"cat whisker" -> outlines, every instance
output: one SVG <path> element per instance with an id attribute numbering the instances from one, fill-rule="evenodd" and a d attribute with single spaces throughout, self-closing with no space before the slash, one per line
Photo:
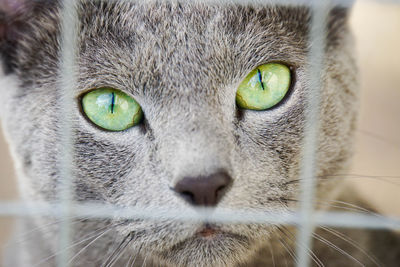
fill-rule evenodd
<path id="1" fill-rule="evenodd" d="M 396 142 L 395 140 L 391 140 L 387 138 L 386 137 L 376 133 L 372 132 L 368 130 L 362 129 L 358 129 L 357 132 L 361 133 L 367 136 L 376 140 L 378 140 L 386 144 L 392 146 L 390 147 L 395 147 L 395 148 L 400 150 L 400 145 L 398 141 Z"/>
<path id="2" fill-rule="evenodd" d="M 296 264 L 298 264 L 298 260 L 293 251 L 289 250 L 289 248 L 288 248 L 286 243 L 280 238 L 278 238 L 278 240 L 281 245 L 286 251 L 291 258 L 293 259 Z M 286 266 L 288 266 L 288 264 L 286 261 Z M 285 256 L 284 258 L 286 258 Z"/>
<path id="3" fill-rule="evenodd" d="M 273 267 L 276 267 L 274 255 L 273 248 L 270 242 L 268 242 L 268 245 L 270 250 L 272 263 L 273 263 Z"/>
<path id="4" fill-rule="evenodd" d="M 350 254 L 339 247 L 321 236 L 313 232 L 312 237 L 315 239 L 332 248 L 339 252 L 343 255 L 344 255 L 353 260 L 358 264 L 361 266 L 364 266 L 364 264 L 362 263 L 357 259 L 351 255 Z"/>
<path id="5" fill-rule="evenodd" d="M 288 262 L 287 257 L 286 257 L 281 249 L 278 249 L 279 256 L 281 256 L 278 258 L 282 259 L 284 259 L 280 261 L 284 262 L 286 267 L 290 266 L 288 264 Z M 275 234 L 277 239 L 283 248 L 283 246 L 281 240 L 279 240 L 281 237 L 279 233 L 277 233 L 275 227 L 273 230 L 273 234 Z M 271 255 L 273 255 L 273 247 L 271 243 L 272 242 L 268 242 L 269 248 L 270 246 Z M 287 253 L 286 247 L 285 250 Z M 280 226 L 275 226 L 278 227 Z M 275 241 L 275 236 L 274 239 Z M 274 256 L 273 259 L 274 261 Z M 275 267 L 275 265 L 273 266 Z"/>
<path id="6" fill-rule="evenodd" d="M 279 228 L 278 226 L 278 230 L 284 235 L 294 244 L 299 241 L 297 241 L 295 236 L 293 234 L 288 228 L 284 226 L 280 226 Z M 313 261 L 320 267 L 324 267 L 325 266 L 322 262 L 316 255 L 309 247 L 302 243 L 300 243 L 300 246 L 305 247 L 307 248 L 308 254 Z"/>
<path id="7" fill-rule="evenodd" d="M 102 265 L 102 267 L 110 267 L 114 265 L 114 264 L 119 258 L 125 250 L 125 249 L 128 245 L 133 239 L 133 233 L 131 232 L 120 242 L 116 249 L 113 250 L 113 251 L 107 259 Z"/>
<path id="8" fill-rule="evenodd" d="M 350 203 L 341 201 L 331 200 L 327 201 L 319 200 L 314 200 L 314 203 L 320 206 L 326 207 L 330 207 L 354 212 L 358 212 L 377 216 L 378 217 L 382 217 L 381 215 L 357 205 Z M 289 198 L 282 198 L 280 199 L 286 202 L 299 202 L 301 201 L 295 199 Z M 339 205 L 331 204 L 333 203 L 341 204 Z M 282 202 L 281 201 L 282 205 L 286 205 Z M 347 206 L 342 206 L 345 205 Z M 348 206 L 350 207 L 345 207 Z"/>
<path id="9" fill-rule="evenodd" d="M 368 252 L 364 250 L 361 246 L 356 243 L 355 241 L 341 233 L 340 232 L 328 227 L 325 227 L 321 226 L 320 228 L 333 235 L 339 238 L 347 243 L 351 245 L 360 251 L 377 266 L 383 266 L 384 264 L 377 259 L 372 253 L 373 252 Z"/>
<path id="10" fill-rule="evenodd" d="M 327 203 L 319 203 L 317 202 L 318 207 L 325 207 L 334 208 L 346 211 L 352 212 L 356 212 L 363 213 L 372 214 L 370 211 L 369 213 L 359 209 L 346 207 L 341 206 Z"/>
<path id="11" fill-rule="evenodd" d="M 332 208 L 337 209 L 343 211 L 347 211 L 356 213 L 360 213 L 370 215 L 379 218 L 384 218 L 386 217 L 382 215 L 375 212 L 354 204 L 348 202 L 332 200 L 327 201 L 319 200 L 314 200 L 315 205 L 316 203 L 315 210 L 318 211 L 322 211 L 322 212 L 328 208 Z M 300 202 L 299 200 L 287 198 L 284 198 L 283 201 L 290 202 Z M 289 207 L 282 202 L 281 202 L 283 206 L 287 207 Z M 290 210 L 294 212 L 298 211 L 296 209 L 295 209 Z M 337 203 L 339 205 L 331 204 L 333 203 Z"/>
<path id="12" fill-rule="evenodd" d="M 400 186 L 400 183 L 398 183 L 391 180 L 394 179 L 400 179 L 400 176 L 383 176 L 373 175 L 353 174 L 336 174 L 332 175 L 325 175 L 319 176 L 316 178 L 321 179 L 327 179 L 325 180 L 332 179 L 371 179 L 381 181 L 390 184 L 398 186 Z M 293 184 L 297 184 L 301 182 L 301 179 L 294 179 L 280 184 L 277 186 L 285 186 Z"/>
<path id="13" fill-rule="evenodd" d="M 373 215 L 379 217 L 383 217 L 383 216 L 365 208 L 355 204 L 348 202 L 337 200 L 331 200 L 329 201 L 325 201 L 325 203 L 336 203 L 341 205 L 345 205 L 349 207 L 348 209 L 351 210 L 353 210 L 357 212 L 361 212 L 367 214 Z M 318 200 L 316 201 L 321 203 L 324 201 Z M 339 208 L 342 206 L 338 206 Z M 342 208 L 344 208 L 343 206 Z"/>
<path id="14" fill-rule="evenodd" d="M 288 181 L 281 184 L 278 184 L 278 186 L 286 186 L 288 185 L 300 183 L 301 179 L 294 179 L 289 181 Z"/>
<path id="15" fill-rule="evenodd" d="M 29 240 L 29 236 L 43 229 L 45 229 L 49 227 L 50 226 L 63 222 L 66 220 L 75 219 L 80 217 L 78 216 L 74 216 L 70 218 L 67 218 L 59 219 L 50 223 L 47 223 L 43 225 L 39 226 L 24 232 L 16 236 L 15 240 L 11 240 L 7 242 L 7 243 L 2 246 L 7 247 L 13 244 L 14 245 L 18 245 Z M 83 218 L 79 219 L 70 223 L 72 225 L 82 221 L 83 220 L 85 220 L 85 218 L 81 219 Z"/>
<path id="16" fill-rule="evenodd" d="M 344 176 L 351 176 L 358 177 L 377 178 L 381 178 L 396 179 L 400 179 L 400 176 L 396 175 L 370 175 L 362 174 L 348 173 L 346 174 L 338 174 L 328 175 L 318 176 L 321 177 L 327 177 Z"/>
<path id="17" fill-rule="evenodd" d="M 400 187 L 400 183 L 399 182 L 391 181 L 394 179 L 400 179 L 400 176 L 377 176 L 371 175 L 351 174 L 338 174 L 336 175 L 326 175 L 318 177 L 320 179 L 368 179 L 375 180 L 383 182 Z"/>
<path id="18" fill-rule="evenodd" d="M 296 264 L 298 264 L 298 260 L 296 255 L 295 253 L 289 246 L 282 237 L 281 234 L 278 238 L 278 240 L 281 244 L 284 249 L 288 252 L 289 256 L 293 259 Z M 280 227 L 280 226 L 275 227 L 282 233 L 283 231 Z"/>
<path id="19" fill-rule="evenodd" d="M 287 267 L 289 266 L 287 256 L 286 258 L 282 252 L 281 255 L 284 259 L 285 265 Z"/>
<path id="20" fill-rule="evenodd" d="M 306 248 L 309 253 L 309 255 L 314 262 L 319 266 L 323 267 L 325 266 L 321 260 L 318 257 L 312 250 L 311 248 L 310 248 L 306 245 L 301 243 L 300 245 Z M 297 237 L 285 226 L 283 226 L 283 229 L 286 229 L 286 233 L 290 234 L 291 237 L 287 237 L 295 243 L 298 242 L 297 239 Z"/>
<path id="21" fill-rule="evenodd" d="M 117 225 L 109 225 L 100 229 L 95 230 L 84 236 L 83 238 L 76 242 L 72 244 L 67 247 L 62 249 L 51 255 L 43 259 L 39 262 L 33 265 L 33 267 L 38 266 L 39 266 L 43 263 L 55 257 L 63 252 L 72 248 L 86 241 L 104 234 L 104 230 L 105 228 L 118 226 L 120 224 L 115 224 Z M 97 232 L 101 231 L 100 232 L 100 233 Z"/>
<path id="22" fill-rule="evenodd" d="M 75 259 L 81 254 L 91 245 L 97 241 L 99 239 L 112 230 L 113 228 L 110 227 L 110 228 L 104 231 L 99 235 L 97 236 L 84 247 L 71 258 L 68 262 L 68 263 L 72 263 L 74 259 Z"/>
<path id="23" fill-rule="evenodd" d="M 137 252 L 135 253 L 137 254 L 132 254 L 128 261 L 128 262 L 126 266 L 127 267 L 133 267 L 137 259 L 137 258 L 139 255 L 142 248 L 143 244 L 141 245 L 140 246 Z"/>
<path id="24" fill-rule="evenodd" d="M 132 267 L 131 262 L 134 261 L 134 254 L 132 254 L 129 258 L 126 265 L 124 266 L 126 267 L 130 267 L 131 265 Z"/>
<path id="25" fill-rule="evenodd" d="M 145 256 L 141 267 L 145 267 L 147 262 L 148 256 L 148 254 L 145 255 Z"/>

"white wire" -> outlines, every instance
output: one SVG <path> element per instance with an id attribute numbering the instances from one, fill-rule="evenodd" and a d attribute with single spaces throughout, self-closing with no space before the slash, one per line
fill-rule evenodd
<path id="1" fill-rule="evenodd" d="M 187 207 L 180 209 L 173 208 L 166 206 L 148 207 L 144 206 L 122 207 L 113 205 L 89 203 L 74 203 L 71 207 L 70 216 L 76 218 L 108 219 L 133 220 L 141 219 L 146 220 L 169 220 L 189 222 L 209 222 L 227 224 L 249 223 L 264 224 L 274 224 L 299 225 L 301 221 L 301 212 L 274 212 L 258 210 L 254 211 L 233 209 L 211 208 L 201 208 Z M 376 215 L 378 214 L 366 214 L 350 212 L 318 212 L 313 213 L 313 221 L 316 225 L 321 226 L 355 228 L 386 229 L 400 230 L 400 218 Z M 64 218 L 66 214 L 62 213 L 63 203 L 31 202 L 27 203 L 23 202 L 2 202 L 0 205 L 0 216 L 30 217 L 37 216 L 45 216 L 57 218 Z"/>
<path id="2" fill-rule="evenodd" d="M 300 217 L 301 215 L 300 225 L 297 237 L 298 242 L 296 242 L 297 249 L 298 267 L 306 267 L 310 265 L 309 250 L 312 244 L 312 234 L 314 230 L 314 220 L 313 215 L 316 178 L 315 180 L 316 171 L 318 142 L 319 120 L 321 98 L 320 93 L 322 85 L 321 77 L 324 66 L 325 34 L 325 29 L 331 4 L 329 0 L 324 1 L 318 0 L 312 0 L 313 5 L 311 9 L 312 15 L 309 36 L 309 49 L 308 56 L 307 77 L 309 80 L 309 89 L 307 99 L 302 156 L 299 176 L 301 193 L 300 196 L 301 202 Z"/>
<path id="3" fill-rule="evenodd" d="M 72 122 L 71 112 L 74 107 L 73 103 L 74 93 L 74 89 L 76 85 L 75 69 L 77 65 L 75 61 L 77 50 L 78 26 L 77 17 L 74 0 L 65 0 L 62 2 L 63 6 L 61 13 L 61 51 L 60 74 L 60 90 L 61 94 L 59 106 L 60 106 L 59 118 L 60 124 L 61 144 L 62 152 L 60 164 L 60 185 L 59 192 L 62 203 L 60 210 L 65 218 L 60 225 L 60 251 L 62 251 L 57 258 L 57 264 L 61 267 L 68 267 L 69 250 L 63 249 L 70 245 L 72 231 L 70 221 L 70 217 L 72 197 L 72 184 L 73 175 L 71 171 L 73 168 L 73 161 L 72 157 L 73 153 Z"/>

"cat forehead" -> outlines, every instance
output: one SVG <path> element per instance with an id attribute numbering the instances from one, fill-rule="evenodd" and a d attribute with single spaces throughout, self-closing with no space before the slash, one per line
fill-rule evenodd
<path id="1" fill-rule="evenodd" d="M 82 4 L 80 16 L 83 31 L 80 39 L 82 50 L 80 61 L 88 73 L 101 73 L 102 79 L 106 78 L 116 83 L 129 80 L 137 84 L 132 88 L 137 88 L 145 83 L 149 87 L 170 86 L 174 88 L 213 87 L 231 83 L 258 65 L 272 60 L 296 65 L 304 63 L 309 15 L 306 8 L 260 6 L 254 7 L 229 4 L 223 5 L 185 2 L 179 3 L 156 3 L 94 2 L 88 7 L 87 2 Z"/>
<path id="2" fill-rule="evenodd" d="M 277 29 L 284 29 L 291 32 L 303 34 L 306 29 L 304 25 L 308 23 L 310 19 L 309 8 L 305 6 L 301 7 L 270 5 L 245 5 L 230 3 L 219 4 L 195 1 L 185 1 L 175 2 L 163 1 L 159 2 L 151 1 L 103 1 L 93 0 L 91 1 L 81 1 L 79 8 L 80 10 L 79 15 L 84 23 L 92 24 L 94 32 L 110 32 L 121 34 L 125 34 L 121 31 L 115 30 L 118 28 L 130 32 L 134 31 L 158 34 L 163 31 L 191 29 L 191 33 L 205 32 L 213 26 L 217 26 L 230 30 L 230 33 L 237 33 L 242 32 L 247 29 L 246 26 L 251 25 L 255 28 L 260 27 L 272 26 Z"/>
<path id="3" fill-rule="evenodd" d="M 86 89 L 103 85 L 113 85 L 124 88 L 143 89 L 164 88 L 155 94 L 169 93 L 170 89 L 201 88 L 205 90 L 214 91 L 219 86 L 230 85 L 244 78 L 247 73 L 260 64 L 273 61 L 283 62 L 296 68 L 306 63 L 307 39 L 310 17 L 310 12 L 308 7 L 251 5 L 206 3 L 187 1 L 176 2 L 160 1 L 80 1 L 78 8 L 78 17 L 80 23 L 78 53 L 80 88 Z M 60 13 L 58 1 L 37 0 L 35 7 L 23 22 L 17 40 L 4 51 L 9 59 L 6 64 L 17 72 L 24 84 L 37 83 L 41 84 L 54 83 L 57 78 L 60 45 L 59 36 Z M 343 37 L 342 32 L 347 10 L 333 8 L 328 23 L 328 44 L 337 45 Z"/>

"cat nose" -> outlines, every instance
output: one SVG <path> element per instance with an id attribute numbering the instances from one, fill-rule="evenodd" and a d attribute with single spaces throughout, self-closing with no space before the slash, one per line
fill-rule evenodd
<path id="1" fill-rule="evenodd" d="M 185 177 L 177 183 L 173 189 L 175 191 L 184 199 L 191 204 L 197 206 L 215 206 L 229 187 L 232 182 L 231 177 L 225 172 L 219 172 L 208 176 L 190 177 Z"/>

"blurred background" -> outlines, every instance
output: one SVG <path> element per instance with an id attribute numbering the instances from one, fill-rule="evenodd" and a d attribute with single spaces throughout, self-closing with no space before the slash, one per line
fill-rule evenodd
<path id="1" fill-rule="evenodd" d="M 353 8 L 351 19 L 351 25 L 355 35 L 361 80 L 361 101 L 359 126 L 356 137 L 355 152 L 352 169 L 349 173 L 361 175 L 365 177 L 352 177 L 346 180 L 349 186 L 354 186 L 365 199 L 382 214 L 394 216 L 400 216 L 400 5 L 389 4 L 387 0 L 385 4 L 376 4 L 378 2 L 358 1 Z M 16 187 L 13 165 L 3 133 L 0 128 L 0 200 L 14 200 L 18 198 Z M 8 218 L 0 218 L 0 250 L 12 228 L 12 220 Z"/>

